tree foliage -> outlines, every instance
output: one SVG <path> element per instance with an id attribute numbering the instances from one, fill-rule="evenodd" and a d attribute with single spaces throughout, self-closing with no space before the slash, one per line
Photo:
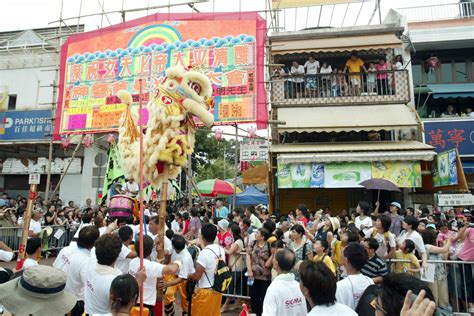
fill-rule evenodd
<path id="1" fill-rule="evenodd" d="M 215 139 L 209 128 L 201 128 L 197 130 L 196 135 L 195 149 L 192 158 L 192 163 L 193 173 L 197 175 L 197 181 L 199 181 L 211 178 L 217 178 L 221 179 L 234 177 L 235 173 L 235 147 L 236 143 L 234 139 L 223 139 L 219 141 Z"/>

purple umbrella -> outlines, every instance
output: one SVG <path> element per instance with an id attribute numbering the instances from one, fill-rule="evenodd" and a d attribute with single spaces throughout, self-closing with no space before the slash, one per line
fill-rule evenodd
<path id="1" fill-rule="evenodd" d="M 373 178 L 361 182 L 358 184 L 364 187 L 368 190 L 378 190 L 377 202 L 378 201 L 379 201 L 380 190 L 391 191 L 395 191 L 399 192 L 401 191 L 399 187 L 397 185 L 390 181 L 385 179 L 377 178 Z"/>

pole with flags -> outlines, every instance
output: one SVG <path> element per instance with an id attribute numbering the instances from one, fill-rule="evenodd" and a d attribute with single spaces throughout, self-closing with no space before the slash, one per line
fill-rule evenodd
<path id="1" fill-rule="evenodd" d="M 139 237 L 140 243 L 139 247 L 140 255 L 140 270 L 142 270 L 144 266 L 143 239 L 144 239 L 144 223 L 143 216 L 144 218 L 143 201 L 143 139 L 143 124 L 142 101 L 142 79 L 139 79 L 139 142 L 140 146 L 139 163 L 139 173 L 140 177 L 139 182 L 140 195 L 139 202 L 140 213 L 139 214 L 140 226 Z M 140 296 L 139 300 L 140 306 L 140 316 L 143 316 L 144 308 L 143 293 L 144 295 L 143 283 L 140 287 Z"/>

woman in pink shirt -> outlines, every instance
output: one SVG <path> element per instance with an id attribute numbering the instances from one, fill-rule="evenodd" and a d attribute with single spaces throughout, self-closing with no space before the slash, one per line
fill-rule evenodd
<path id="1" fill-rule="evenodd" d="M 460 239 L 464 239 L 464 243 L 461 249 L 458 254 L 458 259 L 464 261 L 474 261 L 474 229 L 468 221 L 464 221 L 464 226 L 458 232 Z M 472 271 L 471 264 L 463 264 L 461 271 L 461 280 L 464 280 L 465 284 L 462 288 L 463 293 L 462 294 L 462 298 L 466 297 L 469 304 L 469 312 L 474 312 L 473 290 Z"/>
<path id="2" fill-rule="evenodd" d="M 386 61 L 384 57 L 383 57 L 379 59 L 379 63 L 375 66 L 377 71 L 377 90 L 378 94 L 385 95 L 387 95 L 389 86 L 388 85 L 388 75 L 387 71 L 390 70 L 390 66 Z"/>

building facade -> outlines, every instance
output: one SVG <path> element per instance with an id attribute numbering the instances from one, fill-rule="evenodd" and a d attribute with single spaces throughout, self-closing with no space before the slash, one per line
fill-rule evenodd
<path id="1" fill-rule="evenodd" d="M 50 194 L 55 190 L 68 165 L 79 137 L 71 137 L 71 143 L 66 149 L 59 140 L 53 140 L 54 120 L 54 111 L 57 100 L 59 77 L 59 45 L 66 40 L 67 36 L 84 30 L 83 24 L 78 26 L 45 28 L 40 29 L 5 32 L 0 33 L 0 186 L 0 192 L 4 191 L 13 196 L 20 194 L 26 196 L 28 189 L 28 173 L 41 173 L 39 189 L 40 195 L 45 195 L 47 174 L 51 170 Z M 96 141 L 93 146 L 86 148 L 80 146 L 57 191 L 64 201 L 74 201 L 80 205 L 88 198 L 95 199 L 102 185 L 107 161 L 105 141 Z M 52 150 L 51 166 L 48 158 L 50 149 Z"/>
<path id="2" fill-rule="evenodd" d="M 411 78 L 410 57 L 410 48 L 405 38 L 406 26 L 405 19 L 395 11 L 391 11 L 383 24 L 358 27 L 324 28 L 275 33 L 270 37 L 272 62 L 276 64 L 271 82 L 272 118 L 280 123 L 273 129 L 271 153 L 276 196 L 276 209 L 283 213 L 293 210 L 301 203 L 314 210 L 329 208 L 337 213 L 343 210 L 355 210 L 358 201 L 365 200 L 373 205 L 379 198 L 383 211 L 390 202 L 396 200 L 407 206 L 411 205 L 411 193 L 422 186 L 421 162 L 432 160 L 435 155 L 432 145 L 423 144 L 421 122 L 415 110 Z M 367 191 L 359 183 L 373 178 L 383 178 L 394 182 L 401 188 L 401 192 Z"/>

